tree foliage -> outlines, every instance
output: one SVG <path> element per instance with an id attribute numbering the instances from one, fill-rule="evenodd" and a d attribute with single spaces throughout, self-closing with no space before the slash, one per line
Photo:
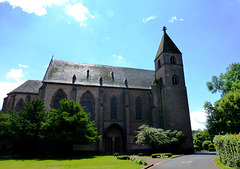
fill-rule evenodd
<path id="1" fill-rule="evenodd" d="M 226 73 L 220 75 L 219 77 L 213 76 L 212 81 L 207 83 L 208 89 L 213 93 L 220 92 L 222 95 L 221 99 L 217 101 L 213 104 L 209 102 L 205 102 L 204 107 L 207 114 L 207 129 L 208 129 L 211 136 L 212 137 L 217 134 L 235 133 L 239 133 L 240 131 L 240 127 L 239 129 L 240 123 L 240 63 L 233 63 L 227 69 Z"/>
<path id="2" fill-rule="evenodd" d="M 58 110 L 52 108 L 49 113 L 46 113 L 43 100 L 37 98 L 32 101 L 25 104 L 25 109 L 21 110 L 18 112 L 14 111 L 10 111 L 9 114 L 4 114 L 0 111 L 0 147 L 7 144 L 12 147 L 13 152 L 20 153 L 38 152 L 38 146 L 43 143 L 52 143 L 59 144 L 64 143 L 69 145 L 74 143 L 83 144 L 89 144 L 97 141 L 100 137 L 94 125 L 95 125 L 94 121 L 90 121 L 89 118 L 90 114 L 86 113 L 79 103 L 72 101 L 63 100 L 59 102 L 61 106 Z"/>
<path id="3" fill-rule="evenodd" d="M 203 150 L 203 149 L 202 145 L 204 141 L 211 140 L 212 140 L 212 139 L 207 129 L 206 129 L 202 131 L 198 131 L 197 133 L 193 134 L 193 141 L 194 147 L 196 151 Z"/>
<path id="4" fill-rule="evenodd" d="M 231 91 L 236 91 L 234 90 L 240 89 L 240 63 L 233 63 L 225 70 L 227 70 L 225 74 L 221 73 L 219 77 L 215 76 L 212 77 L 212 81 L 211 82 L 207 82 L 207 86 L 210 92 L 211 91 L 213 93 L 219 92 L 223 95 Z"/>
<path id="5" fill-rule="evenodd" d="M 147 125 L 143 125 L 138 128 L 139 129 L 138 133 L 136 137 L 136 144 L 149 145 L 153 147 L 151 148 L 155 148 L 155 145 L 165 145 L 170 151 L 174 151 L 174 148 L 179 150 L 181 144 L 185 142 L 185 137 L 182 131 L 172 130 L 166 130 L 166 131 L 160 128 L 156 128 L 150 127 Z"/>
<path id="6" fill-rule="evenodd" d="M 95 122 L 89 120 L 90 116 L 90 114 L 85 112 L 82 106 L 78 103 L 73 100 L 69 101 L 65 99 L 60 101 L 60 108 L 56 110 L 57 109 L 51 109 L 49 113 L 49 116 L 47 120 L 43 125 L 42 128 L 44 130 L 45 140 L 52 142 L 68 143 L 70 144 L 74 143 L 83 144 L 89 144 L 97 141 L 100 137 L 98 134 L 97 130 L 94 125 L 95 125 Z"/>

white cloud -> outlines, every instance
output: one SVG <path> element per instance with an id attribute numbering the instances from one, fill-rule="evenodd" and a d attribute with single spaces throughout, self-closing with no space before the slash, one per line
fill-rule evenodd
<path id="1" fill-rule="evenodd" d="M 12 80 L 12 82 L 0 82 L 0 109 L 2 109 L 3 99 L 8 95 L 6 94 L 10 92 L 19 86 L 23 83 L 24 83 L 24 80 L 21 79 L 25 76 L 24 75 L 22 69 L 11 69 L 6 75 L 7 79 Z"/>
<path id="2" fill-rule="evenodd" d="M 196 130 L 201 129 L 201 130 L 206 129 L 206 125 L 205 127 L 206 121 L 206 117 L 207 117 L 206 113 L 202 110 L 196 110 L 198 111 L 194 111 L 190 113 L 191 123 L 192 130 Z"/>
<path id="3" fill-rule="evenodd" d="M 18 64 L 19 67 L 27 68 L 29 66 L 27 65 Z"/>
<path id="4" fill-rule="evenodd" d="M 6 75 L 8 79 L 15 80 L 13 81 L 20 82 L 22 77 L 23 77 L 23 73 L 22 69 L 11 69 L 11 71 L 6 74 L 8 75 Z"/>
<path id="5" fill-rule="evenodd" d="M 4 2 L 8 3 L 14 8 L 18 7 L 22 9 L 22 11 L 29 13 L 33 13 L 39 16 L 41 16 L 47 14 L 47 8 L 51 7 L 54 5 L 61 6 L 59 7 L 65 8 L 65 10 L 66 14 L 74 18 L 75 21 L 80 22 L 80 26 L 87 26 L 87 24 L 83 22 L 85 21 L 89 18 L 94 18 L 94 16 L 90 14 L 87 7 L 83 6 L 83 4 L 81 3 L 76 3 L 76 1 L 74 0 L 0 0 L 0 3 L 4 3 Z M 67 24 L 71 24 L 71 22 L 67 20 Z"/>
<path id="6" fill-rule="evenodd" d="M 176 20 L 177 22 L 177 17 L 175 16 L 170 19 L 172 20 L 169 20 L 169 22 L 174 23 Z"/>
<path id="7" fill-rule="evenodd" d="M 9 82 L 0 82 L 0 89 L 1 87 L 0 94 L 0 110 L 2 109 L 3 101 L 4 98 L 7 97 L 7 93 L 11 92 L 13 90 L 19 86 L 23 83 L 25 82 L 21 80 L 20 81 L 11 83 Z"/>
<path id="8" fill-rule="evenodd" d="M 125 59 L 120 55 L 117 56 L 116 54 L 111 55 L 115 58 L 117 58 L 118 62 L 123 62 Z"/>
<path id="9" fill-rule="evenodd" d="M 156 19 L 158 17 L 154 15 L 152 16 L 151 16 L 145 19 L 143 19 L 143 23 L 147 23 L 149 20 Z"/>
<path id="10" fill-rule="evenodd" d="M 177 17 L 175 16 L 173 17 L 169 20 L 169 22 L 174 23 L 176 21 L 184 21 L 184 19 L 180 18 L 182 19 L 177 19 Z"/>
<path id="11" fill-rule="evenodd" d="M 102 39 L 103 42 L 110 39 L 109 37 L 104 37 L 103 41 Z"/>
<path id="12" fill-rule="evenodd" d="M 14 8 L 19 7 L 24 11 L 28 13 L 33 13 L 39 16 L 41 16 L 47 14 L 47 7 L 51 7 L 53 5 L 62 5 L 70 0 L 0 0 L 0 2 L 7 2 Z"/>
<path id="13" fill-rule="evenodd" d="M 124 58 L 122 56 L 118 56 L 118 59 L 122 60 Z"/>
<path id="14" fill-rule="evenodd" d="M 70 5 L 66 5 L 66 14 L 74 18 L 75 21 L 80 22 L 80 26 L 87 26 L 87 24 L 83 22 L 86 21 L 90 16 L 90 18 L 94 18 L 94 16 L 90 14 L 87 8 L 80 3 L 76 3 L 78 4 Z"/>
<path id="15" fill-rule="evenodd" d="M 48 68 L 49 64 L 48 64 L 44 66 L 44 68 Z"/>

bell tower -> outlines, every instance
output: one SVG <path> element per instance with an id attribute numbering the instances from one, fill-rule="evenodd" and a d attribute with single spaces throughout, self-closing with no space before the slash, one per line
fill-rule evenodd
<path id="1" fill-rule="evenodd" d="M 160 104 L 162 106 L 156 106 L 157 108 L 158 120 L 160 124 L 159 126 L 165 129 L 174 129 L 182 131 L 186 137 L 186 141 L 182 148 L 183 148 L 185 152 L 193 152 L 193 147 L 191 127 L 187 95 L 187 92 L 185 84 L 184 74 L 183 67 L 182 54 L 180 51 L 171 39 L 166 32 L 166 28 L 164 25 L 163 30 L 163 36 L 156 56 L 154 61 L 155 65 L 155 82 L 156 80 L 155 89 L 157 84 L 157 90 L 154 90 L 157 100 L 156 104 Z"/>

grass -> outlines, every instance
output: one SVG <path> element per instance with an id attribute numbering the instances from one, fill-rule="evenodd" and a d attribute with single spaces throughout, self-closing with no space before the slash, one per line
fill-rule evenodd
<path id="1" fill-rule="evenodd" d="M 224 169 L 234 169 L 236 168 L 230 167 L 229 167 L 223 164 L 219 161 L 218 157 L 214 159 L 216 160 L 215 161 L 219 168 Z"/>
<path id="2" fill-rule="evenodd" d="M 139 169 L 143 167 L 142 165 L 139 165 L 130 161 L 131 160 L 117 160 L 117 158 L 112 156 L 92 156 L 91 158 L 73 159 L 50 159 L 46 160 L 42 159 L 2 159 L 0 161 L 0 169 L 16 169 L 14 168 L 21 169 L 94 169 L 92 168 L 104 169 L 108 168 L 109 169 L 117 169 L 121 168 L 128 169 Z"/>

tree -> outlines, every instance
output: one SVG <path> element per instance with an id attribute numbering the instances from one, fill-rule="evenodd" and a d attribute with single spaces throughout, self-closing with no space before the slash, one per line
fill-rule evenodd
<path id="1" fill-rule="evenodd" d="M 25 109 L 21 110 L 19 111 L 21 112 L 10 111 L 10 116 L 9 121 L 10 125 L 8 133 L 10 138 L 10 142 L 13 146 L 14 150 L 18 152 L 24 150 L 25 152 L 32 151 L 30 152 L 36 151 L 41 139 L 41 127 L 42 123 L 44 123 L 47 117 L 47 115 L 45 111 L 44 103 L 41 99 L 37 98 L 27 103 L 25 103 Z"/>
<path id="2" fill-rule="evenodd" d="M 198 132 L 193 135 L 193 142 L 195 150 L 198 151 L 203 149 L 202 145 L 204 141 L 208 140 L 212 140 L 210 135 L 207 129 L 206 129 L 202 131 L 200 131 Z"/>
<path id="3" fill-rule="evenodd" d="M 219 92 L 223 95 L 231 91 L 236 91 L 234 90 L 240 89 L 240 63 L 233 63 L 225 70 L 227 70 L 225 74 L 221 73 L 219 77 L 215 76 L 212 77 L 212 81 L 211 82 L 207 82 L 207 86 L 210 92 L 211 91 L 213 93 Z"/>
<path id="4" fill-rule="evenodd" d="M 9 140 L 8 138 L 9 138 L 8 132 L 10 125 L 9 119 L 10 115 L 8 114 L 4 114 L 1 110 L 0 113 L 0 150 L 1 150 L 0 152 L 2 152 L 1 148 L 6 147 Z"/>
<path id="5" fill-rule="evenodd" d="M 149 145 L 154 149 L 155 148 L 155 144 L 159 145 L 164 144 L 170 143 L 169 138 L 166 134 L 165 134 L 163 129 L 150 127 L 147 125 L 143 125 L 138 128 L 139 129 L 138 133 L 136 137 L 136 144 Z"/>
<path id="6" fill-rule="evenodd" d="M 235 133 L 239 133 L 240 131 L 239 124 L 240 126 L 240 63 L 234 63 L 229 66 L 225 74 L 221 74 L 219 77 L 213 76 L 212 81 L 213 82 L 207 82 L 207 86 L 209 90 L 213 93 L 220 92 L 222 95 L 221 99 L 212 104 L 209 102 L 205 102 L 204 107 L 207 114 L 207 125 L 206 125 L 212 138 L 217 134 Z"/>
<path id="7" fill-rule="evenodd" d="M 49 116 L 47 120 L 43 125 L 42 128 L 44 131 L 44 137 L 45 141 L 55 143 L 69 144 L 69 145 L 74 143 L 81 144 L 89 144 L 95 142 L 101 138 L 98 134 L 97 130 L 94 125 L 95 125 L 95 122 L 89 120 L 90 116 L 90 114 L 85 112 L 83 108 L 79 103 L 72 100 L 70 101 L 64 99 L 60 101 L 60 108 L 56 110 L 57 109 L 50 109 Z"/>

